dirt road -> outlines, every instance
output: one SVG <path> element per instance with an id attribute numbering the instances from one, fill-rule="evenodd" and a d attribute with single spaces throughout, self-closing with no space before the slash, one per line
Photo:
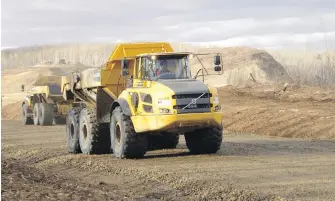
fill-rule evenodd
<path id="1" fill-rule="evenodd" d="M 134 160 L 119 160 L 109 155 L 71 155 L 67 153 L 65 139 L 65 126 L 51 126 L 47 127 L 25 126 L 21 125 L 19 121 L 2 121 L 2 199 L 7 200 L 38 200 L 42 199 L 73 200 L 156 200 L 160 199 L 169 200 L 232 200 L 239 197 L 243 200 L 266 200 L 271 198 L 280 200 L 279 198 L 298 200 L 335 200 L 335 142 L 310 140 L 288 139 L 261 136 L 226 134 L 220 152 L 214 155 L 189 155 L 182 136 L 177 149 L 148 152 L 144 159 Z"/>

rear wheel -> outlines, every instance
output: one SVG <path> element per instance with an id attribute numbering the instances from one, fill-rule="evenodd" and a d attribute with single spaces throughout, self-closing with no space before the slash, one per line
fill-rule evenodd
<path id="1" fill-rule="evenodd" d="M 31 111 L 27 105 L 25 104 L 23 104 L 21 108 L 21 119 L 24 125 L 30 125 L 34 123 L 32 118 L 30 117 L 28 117 L 28 113 L 32 112 Z"/>
<path id="2" fill-rule="evenodd" d="M 189 132 L 184 134 L 186 142 L 186 144 L 191 153 L 196 154 L 207 154 L 216 153 L 220 148 L 222 141 L 222 134 L 223 130 L 222 129 L 214 128 L 206 128 L 204 129 L 199 129 L 192 132 Z"/>
<path id="3" fill-rule="evenodd" d="M 79 122 L 80 108 L 74 108 L 69 111 L 67 120 L 66 121 L 66 130 L 67 140 L 68 152 L 71 153 L 79 153 L 81 152 L 79 142 Z"/>
<path id="4" fill-rule="evenodd" d="M 46 125 L 52 125 L 54 116 L 53 105 L 48 103 L 40 103 L 40 113 L 39 124 L 43 126 Z"/>
<path id="5" fill-rule="evenodd" d="M 110 138 L 109 131 L 107 128 L 106 130 L 104 125 L 99 125 L 96 120 L 95 109 L 85 108 L 80 112 L 79 131 L 79 140 L 80 146 L 82 153 L 87 154 L 101 154 L 110 153 Z"/>
<path id="6" fill-rule="evenodd" d="M 179 134 L 172 133 L 166 132 L 162 132 L 158 134 L 156 134 L 148 135 L 148 150 L 152 150 L 167 149 L 175 149 L 179 141 Z"/>
<path id="7" fill-rule="evenodd" d="M 110 127 L 110 135 L 112 148 L 114 156 L 121 158 L 140 158 L 144 156 L 146 152 L 148 147 L 148 143 L 147 134 L 137 134 L 134 129 L 132 122 L 129 116 L 125 115 L 120 107 L 116 107 L 112 114 L 111 118 Z"/>
<path id="8" fill-rule="evenodd" d="M 34 125 L 39 125 L 40 113 L 40 103 L 35 103 L 33 109 L 33 121 Z"/>

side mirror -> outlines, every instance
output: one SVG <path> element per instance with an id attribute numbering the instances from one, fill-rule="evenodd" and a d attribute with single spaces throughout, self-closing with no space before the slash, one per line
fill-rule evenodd
<path id="1" fill-rule="evenodd" d="M 214 69 L 217 73 L 218 72 L 222 70 L 221 66 L 215 66 Z"/>
<path id="2" fill-rule="evenodd" d="M 123 76 L 127 76 L 129 73 L 129 63 L 127 59 L 125 58 L 121 60 L 121 75 Z"/>
<path id="3" fill-rule="evenodd" d="M 215 55 L 214 58 L 214 64 L 217 66 L 221 64 L 221 56 L 219 55 Z"/>
<path id="4" fill-rule="evenodd" d="M 79 82 L 80 80 L 80 75 L 78 73 L 76 76 L 76 82 Z"/>
<path id="5" fill-rule="evenodd" d="M 219 55 L 215 55 L 214 58 L 214 65 L 215 65 L 214 69 L 216 72 L 220 72 L 222 69 L 221 65 L 220 67 L 221 61 L 221 56 Z"/>

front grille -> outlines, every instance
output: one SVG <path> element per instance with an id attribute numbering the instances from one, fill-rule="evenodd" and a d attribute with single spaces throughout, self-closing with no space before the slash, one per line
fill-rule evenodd
<path id="1" fill-rule="evenodd" d="M 204 93 L 198 93 L 194 94 L 177 94 L 172 96 L 172 99 L 184 99 L 193 98 L 191 99 L 197 98 L 203 94 Z M 206 93 L 200 98 L 207 98 L 212 97 L 212 94 L 210 93 Z"/>
<path id="2" fill-rule="evenodd" d="M 185 113 L 199 113 L 210 112 L 211 105 L 210 102 L 210 98 L 213 94 L 206 92 L 202 92 L 204 93 L 184 94 L 177 94 L 172 96 L 172 98 L 176 100 L 176 105 L 173 106 L 174 109 L 176 109 L 178 114 Z"/>
<path id="3" fill-rule="evenodd" d="M 176 105 L 172 108 L 175 109 L 182 109 L 186 107 L 186 109 L 194 109 L 199 108 L 197 109 L 204 108 L 208 108 L 212 107 L 212 104 L 192 104 L 187 107 L 186 106 L 188 105 Z"/>

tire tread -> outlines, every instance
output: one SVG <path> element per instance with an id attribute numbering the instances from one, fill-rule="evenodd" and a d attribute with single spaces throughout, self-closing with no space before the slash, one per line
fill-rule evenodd
<path id="1" fill-rule="evenodd" d="M 69 153 L 78 154 L 76 153 L 81 153 L 79 142 L 79 117 L 81 109 L 82 108 L 72 108 L 68 113 L 68 117 L 66 120 L 66 131 L 67 135 L 68 151 Z M 76 130 L 75 129 L 75 134 L 77 134 L 77 138 L 76 142 L 69 142 L 69 138 L 70 132 L 68 129 L 69 129 L 69 125 L 67 125 L 71 122 L 68 122 L 72 119 L 73 119 L 73 123 L 76 124 L 74 127 Z"/>
<path id="2" fill-rule="evenodd" d="M 205 128 L 203 129 L 199 129 L 192 132 L 185 133 L 185 136 L 186 144 L 191 153 L 198 154 L 210 154 L 215 153 L 219 150 L 222 143 L 222 129 L 216 128 Z"/>
<path id="3" fill-rule="evenodd" d="M 90 150 L 88 150 L 86 154 L 105 154 L 110 153 L 110 142 L 109 135 L 110 134 L 104 133 L 109 131 L 105 126 L 97 123 L 97 120 L 96 116 L 95 109 L 88 108 L 84 108 L 81 112 L 81 116 L 83 115 L 87 115 L 88 117 L 88 121 L 87 123 L 91 124 L 91 132 L 88 134 L 92 136 L 90 143 Z"/>
<path id="4" fill-rule="evenodd" d="M 148 147 L 148 143 L 147 136 L 146 134 L 138 134 L 136 133 L 132 122 L 130 117 L 124 114 L 121 108 L 122 107 L 116 107 L 114 111 L 113 110 L 113 115 L 116 115 L 121 116 L 121 121 L 125 122 L 124 123 L 124 132 L 125 130 L 124 137 L 124 148 L 123 153 L 120 153 L 119 158 L 140 158 L 144 156 L 146 152 Z"/>
<path id="5" fill-rule="evenodd" d="M 39 124 L 43 126 L 48 125 L 52 125 L 54 116 L 54 112 L 53 109 L 52 104 L 46 103 L 40 103 L 41 116 L 39 120 Z"/>

